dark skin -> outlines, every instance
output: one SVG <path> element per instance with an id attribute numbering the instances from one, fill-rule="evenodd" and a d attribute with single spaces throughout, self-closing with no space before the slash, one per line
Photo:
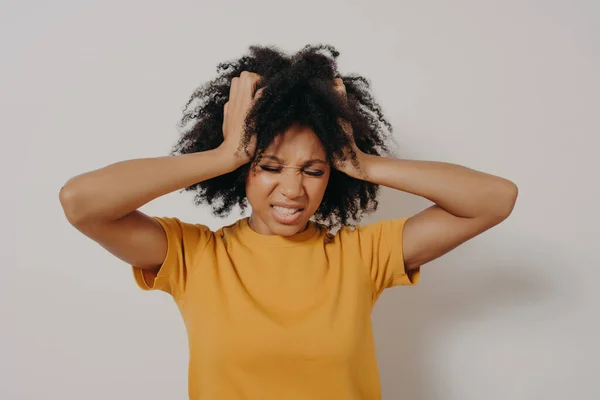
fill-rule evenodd
<path id="1" fill-rule="evenodd" d="M 167 240 L 164 232 L 158 223 L 137 209 L 155 198 L 185 187 L 232 172 L 248 162 L 238 151 L 242 136 L 244 117 L 255 100 L 254 91 L 258 78 L 251 73 L 243 73 L 232 87 L 231 107 L 226 117 L 223 143 L 216 149 L 182 155 L 129 160 L 120 162 L 73 177 L 62 186 L 59 197 L 67 218 L 72 225 L 123 261 L 141 268 L 155 271 L 161 266 L 167 251 Z M 408 218 L 404 230 L 402 243 L 406 268 L 411 270 L 437 258 L 506 219 L 511 213 L 518 195 L 517 186 L 509 180 L 450 163 L 396 159 L 364 153 L 351 142 L 358 161 L 359 169 L 352 163 L 337 163 L 333 166 L 346 175 L 427 198 L 436 204 Z M 298 173 L 261 170 L 272 182 L 268 184 L 247 178 L 251 188 L 258 188 L 256 200 L 271 206 L 273 200 L 294 199 L 312 211 L 324 187 L 324 177 L 307 174 L 306 160 L 322 157 L 322 145 L 308 128 L 295 127 L 298 131 L 273 147 L 282 167 L 290 167 Z M 300 222 L 280 232 L 264 230 L 261 232 L 290 235 L 299 232 L 304 226 Z M 253 228 L 260 232 L 264 228 L 274 229 L 264 218 L 264 227 L 253 223 Z M 350 138 L 353 134 L 352 127 L 340 120 Z M 331 175 L 331 166 L 319 165 L 323 173 L 328 168 Z"/>
<path id="2" fill-rule="evenodd" d="M 482 233 L 503 221 L 512 213 L 518 194 L 518 188 L 514 183 L 506 179 L 458 165 L 444 162 L 407 160 L 369 155 L 362 152 L 352 141 L 352 149 L 357 155 L 360 167 L 356 168 L 352 163 L 347 163 L 339 169 L 350 176 L 426 198 L 435 204 L 408 219 L 403 232 L 403 250 L 406 270 L 414 269 L 443 255 L 470 239 Z M 335 85 L 342 98 L 345 98 L 345 89 L 341 79 L 336 79 Z M 352 127 L 344 121 L 340 121 L 349 136 L 352 137 Z"/>
<path id="3" fill-rule="evenodd" d="M 358 166 L 350 162 L 336 163 L 333 167 L 356 179 L 360 179 L 427 198 L 436 204 L 407 219 L 403 234 L 403 249 L 405 265 L 408 270 L 414 269 L 443 255 L 470 239 L 498 224 L 509 216 L 514 206 L 518 193 L 516 185 L 509 180 L 454 164 L 440 162 L 405 160 L 364 154 L 351 139 L 351 147 L 347 152 L 353 151 L 357 156 Z M 323 173 L 319 176 L 308 176 L 307 161 L 315 159 L 325 159 L 325 151 L 315 134 L 308 128 L 299 128 L 285 132 L 279 141 L 266 152 L 281 161 L 273 163 L 272 159 L 263 160 L 262 166 L 273 166 L 250 176 L 247 182 L 248 198 L 254 210 L 261 210 L 251 216 L 251 226 L 260 233 L 269 234 L 294 235 L 304 228 L 323 195 L 330 172 L 329 166 L 323 163 L 312 170 Z M 294 225 L 278 224 L 268 217 L 273 201 L 286 203 L 299 208 L 304 207 L 305 215 Z M 333 83 L 343 102 L 346 97 L 345 88 L 342 79 L 336 78 Z M 341 125 L 352 140 L 353 134 L 351 125 L 340 119 Z M 259 80 L 258 75 L 248 78 Z M 290 171 L 283 172 L 282 168 Z"/>

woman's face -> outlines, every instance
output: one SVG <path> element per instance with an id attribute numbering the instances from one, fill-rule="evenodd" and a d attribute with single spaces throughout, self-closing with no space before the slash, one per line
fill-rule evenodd
<path id="1" fill-rule="evenodd" d="M 310 128 L 295 125 L 277 137 L 264 154 L 255 171 L 250 170 L 246 183 L 246 195 L 252 208 L 252 214 L 250 218 L 250 226 L 259 233 L 272 235 L 291 236 L 305 229 L 309 219 L 317 210 L 323 198 L 330 175 L 330 166 L 326 159 L 326 153 L 320 141 Z"/>

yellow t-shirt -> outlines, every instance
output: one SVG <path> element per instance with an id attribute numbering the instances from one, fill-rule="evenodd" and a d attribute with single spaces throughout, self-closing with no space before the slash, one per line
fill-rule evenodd
<path id="1" fill-rule="evenodd" d="M 162 226 L 168 237 L 167 256 L 157 275 L 132 266 L 137 285 L 145 290 L 161 290 L 172 295 L 185 322 L 190 348 L 188 381 L 190 400 L 236 399 L 284 400 L 381 399 L 380 382 L 371 323 L 371 310 L 383 290 L 395 285 L 414 285 L 419 281 L 420 269 L 405 273 L 402 249 L 402 233 L 406 218 L 384 221 L 352 229 L 345 226 L 334 235 L 318 224 L 311 222 L 306 230 L 291 237 L 259 234 L 251 229 L 247 217 L 214 232 L 204 225 L 183 222 L 176 218 L 155 218 Z"/>

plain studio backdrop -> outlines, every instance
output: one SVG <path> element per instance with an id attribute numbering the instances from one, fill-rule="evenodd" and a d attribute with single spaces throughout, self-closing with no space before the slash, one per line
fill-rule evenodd
<path id="1" fill-rule="evenodd" d="M 185 102 L 198 85 L 216 76 L 216 64 L 242 56 L 252 44 L 277 46 L 290 54 L 309 44 L 331 44 L 340 51 L 339 68 L 343 74 L 359 73 L 371 80 L 373 92 L 394 127 L 397 154 L 404 158 L 452 162 L 512 179 L 521 189 L 516 207 L 508 220 L 424 267 L 417 287 L 395 287 L 383 293 L 372 314 L 384 399 L 435 400 L 547 399 L 600 399 L 600 295 L 598 137 L 600 126 L 600 2 L 572 1 L 313 1 L 295 2 L 271 1 L 174 1 L 2 2 L 0 84 L 2 150 L 2 259 L 0 301 L 0 399 L 187 399 L 188 348 L 185 327 L 174 302 L 167 294 L 137 289 L 130 268 L 68 224 L 58 200 L 59 189 L 71 176 L 127 159 L 167 155 L 179 133 L 176 126 Z M 172 216 L 217 228 L 240 217 L 216 220 L 207 208 L 195 208 L 191 193 L 173 192 L 141 208 L 151 215 Z M 363 222 L 412 215 L 431 204 L 427 199 L 383 189 L 379 211 Z"/>

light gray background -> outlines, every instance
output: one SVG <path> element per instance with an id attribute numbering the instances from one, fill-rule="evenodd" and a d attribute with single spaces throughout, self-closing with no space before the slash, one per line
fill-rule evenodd
<path id="1" fill-rule="evenodd" d="M 176 125 L 183 106 L 196 86 L 215 76 L 216 63 L 241 56 L 251 44 L 274 44 L 291 53 L 310 43 L 329 43 L 339 48 L 342 73 L 359 73 L 371 79 L 374 94 L 393 124 L 401 157 L 453 162 L 512 179 L 521 188 L 517 206 L 507 221 L 424 267 L 418 287 L 394 287 L 383 294 L 373 314 L 384 399 L 443 400 L 600 398 L 599 368 L 600 304 L 598 145 L 600 98 L 599 3 L 592 1 L 376 1 L 326 1 L 203 1 L 106 1 L 2 2 L 0 17 L 0 98 L 2 146 L 2 280 L 0 294 L 0 399 L 187 399 L 187 342 L 184 326 L 173 301 L 162 292 L 144 293 L 135 286 L 130 268 L 68 225 L 58 201 L 59 188 L 71 176 L 121 160 L 167 154 L 178 135 Z M 142 207 L 148 214 L 174 216 L 216 228 L 237 218 L 220 221 L 192 205 L 192 195 L 173 193 Z M 411 215 L 431 204 L 426 199 L 384 190 L 380 211 L 367 221 Z"/>

